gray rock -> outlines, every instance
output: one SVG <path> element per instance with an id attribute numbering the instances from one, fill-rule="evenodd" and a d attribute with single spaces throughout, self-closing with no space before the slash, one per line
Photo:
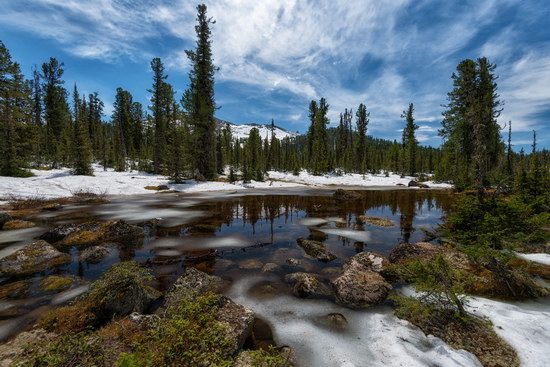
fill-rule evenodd
<path id="1" fill-rule="evenodd" d="M 63 253 L 44 241 L 40 240 L 28 245 L 12 254 L 4 258 L 0 259 L 0 276 L 9 276 L 35 273 L 43 271 L 49 268 L 69 263 L 71 259 L 69 254 Z"/>
<path id="2" fill-rule="evenodd" d="M 2 229 L 3 225 L 7 222 L 12 220 L 13 218 L 8 213 L 4 212 L 0 212 L 0 229 Z"/>
<path id="3" fill-rule="evenodd" d="M 298 238 L 297 241 L 298 245 L 306 252 L 306 254 L 320 261 L 325 262 L 329 262 L 337 258 L 334 254 L 327 250 L 326 246 L 321 242 L 318 241 L 308 240 L 302 238 Z"/>
<path id="4" fill-rule="evenodd" d="M 288 258 L 286 261 L 287 264 L 293 266 L 299 266 L 301 265 L 301 261 L 297 259 L 293 258 Z"/>
<path id="5" fill-rule="evenodd" d="M 337 303 L 346 307 L 354 309 L 360 309 L 383 302 L 386 299 L 391 286 L 381 275 L 371 270 L 356 271 L 356 268 L 350 268 L 332 282 L 332 286 L 335 292 Z"/>
<path id="6" fill-rule="evenodd" d="M 253 311 L 245 307 L 234 302 L 229 298 L 222 296 L 220 300 L 220 307 L 217 314 L 217 320 L 228 325 L 228 332 L 227 334 L 228 338 L 234 342 L 235 350 L 241 349 L 252 331 L 255 315 Z"/>
<path id="7" fill-rule="evenodd" d="M 273 272 L 279 272 L 281 269 L 282 268 L 278 265 L 274 263 L 266 263 L 262 268 L 262 272 L 266 273 Z"/>
<path id="8" fill-rule="evenodd" d="M 413 180 L 409 181 L 409 182 L 407 186 L 410 187 L 419 187 L 419 183 L 416 181 Z"/>
<path id="9" fill-rule="evenodd" d="M 165 296 L 165 308 L 174 307 L 185 301 L 190 299 L 197 295 L 201 295 L 210 291 L 214 292 L 217 291 L 222 284 L 221 278 L 209 275 L 196 269 L 191 267 L 187 267 L 185 274 L 179 277 Z"/>
<path id="10" fill-rule="evenodd" d="M 349 271 L 358 271 L 370 270 L 378 273 L 382 273 L 390 264 L 389 260 L 385 256 L 381 255 L 374 252 L 360 252 L 354 256 L 344 264 L 343 268 L 344 272 Z"/>
<path id="11" fill-rule="evenodd" d="M 83 250 L 79 255 L 79 261 L 84 262 L 93 263 L 93 264 L 101 262 L 109 253 L 109 250 L 104 246 L 93 246 Z"/>
<path id="12" fill-rule="evenodd" d="M 311 297 L 324 297 L 333 295 L 331 288 L 321 279 L 314 274 L 307 273 L 301 272 L 293 273 L 285 275 L 285 280 L 292 288 L 293 293 L 298 297 L 302 298 Z"/>
<path id="13" fill-rule="evenodd" d="M 324 327 L 331 330 L 340 331 L 345 331 L 348 327 L 348 322 L 344 315 L 340 313 L 330 313 L 326 315 L 319 316 L 314 319 L 314 322 L 320 326 Z"/>

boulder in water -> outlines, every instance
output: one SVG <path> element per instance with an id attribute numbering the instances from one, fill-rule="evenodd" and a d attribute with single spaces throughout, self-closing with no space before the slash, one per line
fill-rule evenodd
<path id="1" fill-rule="evenodd" d="M 325 262 L 329 262 L 337 258 L 334 254 L 327 250 L 326 246 L 322 242 L 310 240 L 307 240 L 302 238 L 298 238 L 297 242 L 300 247 L 306 252 L 306 254 L 320 261 Z"/>
<path id="2" fill-rule="evenodd" d="M 0 276 L 10 276 L 37 273 L 45 270 L 49 268 L 69 263 L 70 261 L 70 255 L 59 251 L 54 247 L 45 241 L 40 240 L 28 245 L 8 256 L 0 259 Z"/>
<path id="3" fill-rule="evenodd" d="M 292 288 L 293 293 L 298 297 L 302 298 L 313 297 L 323 297 L 332 296 L 333 293 L 330 287 L 326 284 L 319 277 L 314 274 L 307 273 L 301 272 L 293 273 L 285 275 L 285 280 Z"/>

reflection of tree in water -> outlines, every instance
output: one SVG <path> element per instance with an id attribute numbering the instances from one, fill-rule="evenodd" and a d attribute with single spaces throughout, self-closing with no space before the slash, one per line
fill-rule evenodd
<path id="1" fill-rule="evenodd" d="M 414 230 L 413 224 L 416 211 L 420 209 L 430 211 L 435 208 L 446 212 L 450 204 L 450 197 L 446 192 L 431 191 L 398 190 L 394 191 L 361 191 L 361 198 L 357 200 L 343 201 L 337 201 L 330 196 L 269 195 L 247 196 L 200 205 L 196 208 L 211 213 L 210 217 L 197 222 L 206 223 L 220 227 L 223 225 L 232 226 L 239 224 L 244 228 L 247 224 L 251 225 L 253 235 L 256 231 L 256 226 L 260 223 L 269 224 L 272 236 L 276 223 L 282 221 L 286 224 L 296 221 L 299 216 L 324 218 L 331 217 L 339 217 L 346 221 L 346 227 L 352 227 L 359 230 L 365 229 L 358 219 L 359 215 L 363 215 L 370 210 L 378 210 L 383 211 L 389 209 L 392 215 L 399 215 L 401 234 L 403 241 L 408 242 Z M 318 238 L 324 240 L 321 234 L 317 232 L 310 234 L 311 239 Z M 351 245 L 347 241 L 344 245 Z"/>

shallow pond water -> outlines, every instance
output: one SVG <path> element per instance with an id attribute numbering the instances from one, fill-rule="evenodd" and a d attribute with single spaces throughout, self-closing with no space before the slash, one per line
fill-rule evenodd
<path id="1" fill-rule="evenodd" d="M 448 192 L 431 190 L 359 191 L 362 199 L 342 202 L 334 199 L 330 190 L 309 190 L 301 192 L 297 189 L 272 192 L 181 195 L 177 194 L 161 194 L 133 197 L 116 197 L 104 204 L 66 206 L 58 212 L 40 212 L 29 219 L 39 224 L 37 229 L 18 231 L 0 231 L 0 253 L 4 256 L 30 242 L 48 228 L 61 224 L 97 219 L 120 219 L 142 225 L 153 220 L 157 225 L 145 224 L 146 234 L 144 242 L 122 246 L 112 244 L 108 257 L 96 265 L 77 261 L 80 249 L 71 248 L 72 263 L 22 279 L 1 279 L 0 289 L 18 280 L 30 280 L 24 296 L 0 300 L 0 339 L 19 331 L 50 307 L 68 300 L 86 290 L 85 286 L 77 284 L 61 294 L 50 294 L 40 291 L 37 285 L 44 276 L 52 274 L 70 274 L 90 283 L 116 262 L 134 259 L 150 267 L 155 275 L 155 288 L 166 291 L 188 265 L 211 274 L 220 275 L 226 282 L 225 292 L 238 301 L 253 308 L 271 329 L 277 342 L 297 344 L 295 338 L 301 338 L 299 330 L 305 330 L 310 334 L 318 331 L 320 343 L 328 342 L 331 335 L 358 349 L 362 337 L 366 337 L 364 328 L 371 328 L 382 323 L 399 335 L 399 327 L 421 341 L 411 347 L 410 357 L 438 349 L 437 343 L 431 341 L 394 318 L 389 307 L 383 305 L 367 311 L 350 311 L 334 304 L 330 299 L 304 300 L 294 297 L 283 280 L 285 274 L 300 271 L 316 273 L 328 280 L 334 278 L 345 261 L 358 252 L 375 251 L 386 255 L 401 242 L 416 242 L 425 239 L 423 228 L 431 230 L 439 224 L 451 204 L 452 198 Z M 326 264 L 306 255 L 296 242 L 299 237 L 322 241 L 337 258 Z M 332 330 L 317 319 L 324 311 L 342 313 L 353 326 L 347 331 Z M 297 346 L 297 358 L 308 365 L 320 358 L 307 342 L 303 347 Z M 361 223 L 358 219 L 362 214 L 390 219 L 394 226 L 384 227 Z M 343 349 L 327 357 L 327 365 L 337 365 Z M 364 349 L 348 365 L 361 365 L 354 361 L 366 358 L 374 352 Z M 268 263 L 276 264 L 275 271 L 268 273 L 262 272 L 262 267 Z M 289 258 L 296 259 L 299 265 L 289 265 Z M 456 355 L 457 361 L 469 356 Z M 273 311 L 288 308 L 283 314 Z"/>

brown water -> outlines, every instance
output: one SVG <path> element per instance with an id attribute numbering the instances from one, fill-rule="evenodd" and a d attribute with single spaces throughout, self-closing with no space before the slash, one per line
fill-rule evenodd
<path id="1" fill-rule="evenodd" d="M 55 304 L 62 304 L 83 291 L 86 287 L 77 287 L 58 295 L 41 292 L 38 286 L 40 279 L 49 274 L 71 274 L 89 282 L 98 278 L 104 271 L 117 262 L 134 259 L 149 266 L 155 275 L 156 287 L 162 291 L 167 290 L 188 265 L 225 278 L 228 292 L 233 284 L 242 279 L 261 274 L 261 267 L 267 263 L 275 263 L 281 268 L 270 276 L 270 280 L 259 282 L 245 292 L 262 293 L 267 283 L 280 294 L 289 294 L 289 290 L 282 281 L 284 274 L 299 271 L 313 272 L 330 279 L 348 258 L 361 251 L 375 251 L 386 255 L 401 242 L 417 242 L 426 238 L 422 228 L 431 229 L 437 226 L 452 202 L 450 194 L 443 191 L 398 190 L 394 191 L 361 191 L 362 199 L 349 202 L 338 202 L 331 197 L 331 191 L 289 192 L 261 192 L 253 194 L 201 194 L 197 195 L 167 194 L 114 198 L 107 204 L 68 206 L 57 212 L 36 214 L 31 220 L 40 224 L 39 228 L 17 231 L 0 231 L 0 254 L 5 255 L 31 241 L 49 228 L 59 224 L 96 219 L 122 219 L 138 225 L 159 217 L 157 226 L 145 225 L 146 235 L 144 241 L 130 246 L 111 245 L 109 256 L 96 265 L 78 262 L 79 249 L 73 248 L 69 250 L 73 260 L 69 265 L 27 277 L 31 280 L 28 291 L 22 296 L 0 301 L 0 340 L 18 332 Z M 338 258 L 328 263 L 323 263 L 307 256 L 295 242 L 300 237 L 322 241 Z M 357 217 L 364 214 L 388 218 L 393 221 L 394 226 L 385 228 L 358 224 Z M 17 279 L 0 279 L 0 289 L 7 286 Z M 298 259 L 300 266 L 292 266 L 287 263 L 288 258 Z"/>

